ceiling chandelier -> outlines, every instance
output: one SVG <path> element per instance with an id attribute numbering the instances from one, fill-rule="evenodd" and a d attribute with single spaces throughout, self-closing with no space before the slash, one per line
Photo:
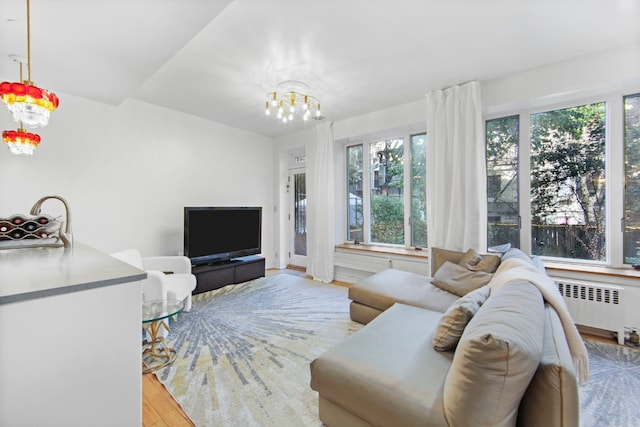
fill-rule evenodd
<path id="1" fill-rule="evenodd" d="M 15 61 L 20 63 L 20 82 L 0 82 L 0 96 L 2 100 L 12 114 L 14 120 L 20 125 L 18 131 L 3 131 L 3 139 L 8 145 L 13 154 L 32 154 L 40 141 L 40 136 L 24 131 L 23 126 L 34 128 L 46 126 L 49 121 L 50 113 L 58 107 L 59 99 L 54 93 L 36 86 L 31 80 L 30 11 L 30 0 L 26 0 L 27 8 L 27 79 L 23 81 L 22 70 L 22 64 L 24 60 L 16 56 L 11 56 Z"/>
<path id="2" fill-rule="evenodd" d="M 320 101 L 317 97 L 310 94 L 309 86 L 302 82 L 293 80 L 289 80 L 278 83 L 276 90 L 267 94 L 267 100 L 265 106 L 265 116 L 274 116 L 283 123 L 288 123 L 300 117 L 306 122 L 313 114 L 317 118 L 321 118 Z"/>

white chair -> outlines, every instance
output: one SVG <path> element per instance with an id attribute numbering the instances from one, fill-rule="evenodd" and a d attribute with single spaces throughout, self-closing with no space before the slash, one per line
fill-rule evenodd
<path id="1" fill-rule="evenodd" d="M 142 282 L 143 301 L 171 299 L 179 300 L 184 302 L 184 312 L 190 311 L 192 304 L 192 292 L 196 286 L 196 278 L 191 272 L 191 263 L 189 257 L 179 256 L 165 256 L 143 257 L 137 249 L 129 249 L 110 254 L 111 256 L 147 272 L 147 278 Z"/>

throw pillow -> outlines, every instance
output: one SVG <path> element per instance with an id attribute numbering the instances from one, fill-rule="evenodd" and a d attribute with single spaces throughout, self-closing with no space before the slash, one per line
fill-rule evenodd
<path id="1" fill-rule="evenodd" d="M 495 255 L 485 255 L 483 256 L 479 254 L 473 249 L 469 249 L 462 258 L 459 263 L 462 266 L 472 271 L 483 271 L 489 273 L 494 273 L 497 269 L 501 260 L 499 256 Z"/>
<path id="2" fill-rule="evenodd" d="M 459 296 L 463 296 L 476 289 L 488 284 L 492 277 L 492 274 L 482 271 L 471 271 L 457 264 L 447 261 L 436 271 L 432 281 L 432 284 L 444 290 Z"/>
<path id="3" fill-rule="evenodd" d="M 510 248 L 511 250 L 511 243 L 505 243 L 505 244 L 493 246 L 488 248 L 488 252 L 491 253 L 498 253 L 502 254 L 506 253 Z"/>
<path id="4" fill-rule="evenodd" d="M 464 254 L 464 252 L 455 251 L 442 249 L 436 247 L 432 247 L 430 253 L 431 251 L 430 263 L 431 261 L 431 275 L 433 276 L 442 265 L 447 261 L 458 263 Z"/>
<path id="5" fill-rule="evenodd" d="M 486 301 L 490 294 L 490 290 L 489 286 L 484 286 L 469 293 L 452 304 L 442 316 L 434 333 L 433 340 L 433 345 L 436 350 L 441 351 L 446 351 L 455 349 L 466 326 L 471 319 L 477 312 L 482 304 Z"/>
<path id="6" fill-rule="evenodd" d="M 528 263 L 533 264 L 533 262 L 531 258 L 519 249 L 517 248 L 512 248 L 502 255 L 501 260 L 504 261 L 508 259 L 516 258 L 519 259 L 526 261 Z"/>

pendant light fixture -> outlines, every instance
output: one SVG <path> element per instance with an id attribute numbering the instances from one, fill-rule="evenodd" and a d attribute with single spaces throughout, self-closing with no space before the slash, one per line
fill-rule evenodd
<path id="1" fill-rule="evenodd" d="M 26 0 L 27 8 L 27 79 L 22 81 L 22 63 L 19 59 L 13 58 L 20 63 L 20 82 L 0 82 L 0 97 L 13 116 L 14 121 L 20 124 L 18 131 L 3 131 L 3 139 L 8 145 L 13 154 L 32 154 L 40 141 L 40 136 L 24 131 L 24 126 L 31 128 L 43 127 L 48 124 L 50 115 L 59 105 L 59 99 L 54 93 L 36 86 L 31 80 L 31 63 L 30 22 L 30 0 Z"/>
<path id="2" fill-rule="evenodd" d="M 33 133 L 27 132 L 24 128 L 20 127 L 17 131 L 12 130 L 10 131 L 3 131 L 2 136 L 3 139 L 12 154 L 19 155 L 23 154 L 28 155 L 32 155 L 35 149 L 39 144 L 41 139 L 39 135 Z"/>
<path id="3" fill-rule="evenodd" d="M 292 121 L 297 117 L 301 117 L 303 121 L 307 121 L 313 114 L 317 119 L 321 117 L 320 103 L 319 99 L 309 93 L 309 86 L 301 81 L 293 80 L 289 80 L 278 83 L 274 91 L 267 94 L 267 99 L 265 103 L 265 116 L 274 116 L 283 123 L 287 123 Z"/>

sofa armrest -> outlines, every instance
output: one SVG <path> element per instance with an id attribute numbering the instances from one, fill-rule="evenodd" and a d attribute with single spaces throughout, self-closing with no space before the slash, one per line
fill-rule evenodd
<path id="1" fill-rule="evenodd" d="M 545 323 L 543 339 L 543 350 L 540 364 L 520 404 L 518 414 L 518 427 L 579 427 L 580 406 L 578 381 L 562 324 L 557 313 L 550 305 L 545 304 Z"/>
<path id="2" fill-rule="evenodd" d="M 144 257 L 143 260 L 144 270 L 155 270 L 167 273 L 188 274 L 192 273 L 191 266 L 191 262 L 189 258 L 184 256 L 156 256 L 152 257 Z"/>

